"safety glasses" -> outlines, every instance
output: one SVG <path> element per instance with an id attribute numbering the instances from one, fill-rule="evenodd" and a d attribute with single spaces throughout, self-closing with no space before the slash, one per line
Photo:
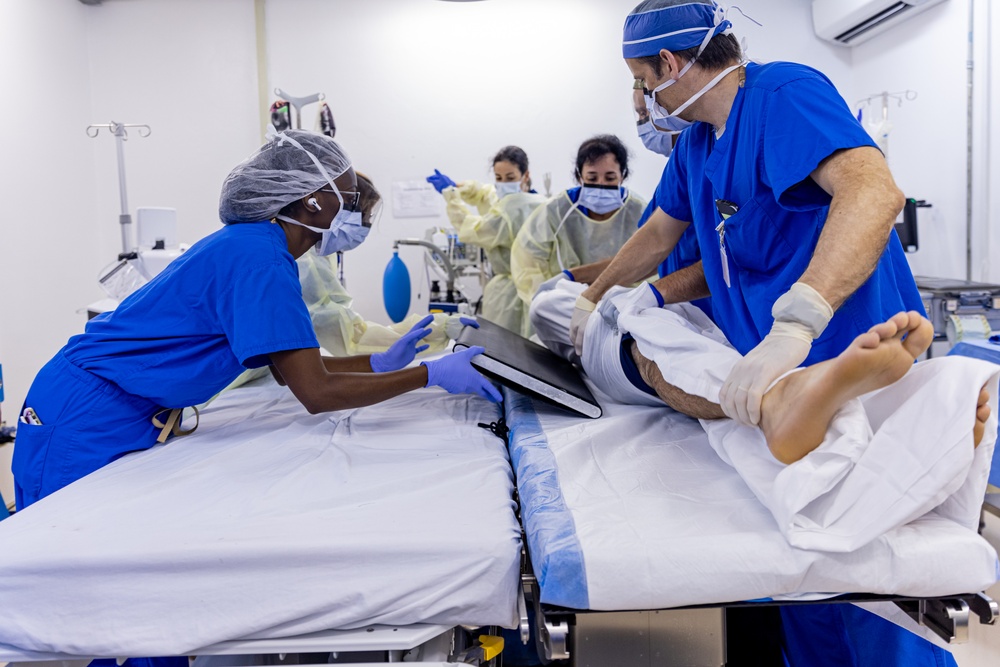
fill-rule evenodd
<path id="1" fill-rule="evenodd" d="M 355 212 L 360 211 L 360 192 L 354 191 L 343 191 L 339 193 L 344 201 L 344 209 L 351 212 Z M 337 195 L 337 191 L 330 189 L 320 189 L 319 191 Z"/>

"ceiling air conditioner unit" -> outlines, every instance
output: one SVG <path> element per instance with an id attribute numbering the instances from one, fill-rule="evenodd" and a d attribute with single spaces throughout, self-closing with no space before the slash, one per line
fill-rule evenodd
<path id="1" fill-rule="evenodd" d="M 913 16 L 945 0 L 813 0 L 812 7 L 814 30 L 820 38 L 842 45 L 852 46 L 862 43 L 879 34 L 909 17 Z"/>

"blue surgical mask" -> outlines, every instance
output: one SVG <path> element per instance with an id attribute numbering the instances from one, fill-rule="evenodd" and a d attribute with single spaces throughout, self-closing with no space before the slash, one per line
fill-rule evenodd
<path id="1" fill-rule="evenodd" d="M 655 102 L 655 97 L 652 93 L 644 96 L 647 109 L 649 111 L 650 125 L 655 127 L 654 131 L 670 136 L 678 134 L 686 128 L 691 126 L 693 123 L 668 113 L 662 106 Z M 639 132 L 642 139 L 642 129 L 640 125 Z M 657 118 L 658 121 L 654 123 L 652 118 Z M 654 113 L 654 107 L 658 110 Z"/>
<path id="2" fill-rule="evenodd" d="M 516 181 L 512 182 L 495 182 L 495 187 L 497 195 L 501 199 L 507 195 L 521 192 L 521 181 Z"/>
<path id="3" fill-rule="evenodd" d="M 282 141 L 287 141 L 304 152 L 315 165 L 319 173 L 325 177 L 331 189 L 322 191 L 335 194 L 339 202 L 339 208 L 327 229 L 313 227 L 283 215 L 276 215 L 277 219 L 303 227 L 321 235 L 320 240 L 314 245 L 318 255 L 325 256 L 338 252 L 354 249 L 364 241 L 371 228 L 364 225 L 362 211 L 348 210 L 344 198 L 331 175 L 318 158 L 291 137 L 284 136 Z M 353 200 L 352 207 L 357 204 L 357 200 Z"/>
<path id="4" fill-rule="evenodd" d="M 318 255 L 325 256 L 338 252 L 354 249 L 366 239 L 370 229 L 362 224 L 362 213 L 358 211 L 347 211 L 341 208 L 331 222 L 329 229 L 313 227 L 283 215 L 276 216 L 277 219 L 306 228 L 321 235 L 320 240 L 316 243 L 315 248 Z"/>
<path id="5" fill-rule="evenodd" d="M 581 189 L 578 202 L 580 206 L 600 215 L 610 213 L 620 208 L 623 204 L 624 197 L 620 186 L 584 184 Z"/>
<path id="6" fill-rule="evenodd" d="M 638 134 L 640 139 L 646 148 L 653 152 L 664 156 L 669 157 L 672 151 L 674 133 L 661 131 L 655 128 L 650 121 L 638 126 Z"/>

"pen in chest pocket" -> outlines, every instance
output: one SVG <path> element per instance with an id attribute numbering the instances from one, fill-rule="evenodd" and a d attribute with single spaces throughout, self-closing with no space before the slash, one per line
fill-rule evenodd
<path id="1" fill-rule="evenodd" d="M 731 281 L 728 261 L 725 244 L 725 226 L 726 222 L 730 217 L 738 212 L 739 208 L 735 203 L 720 198 L 715 200 L 717 210 L 722 218 L 716 228 L 719 238 L 719 248 L 720 252 L 723 276 L 727 288 L 731 287 Z"/>

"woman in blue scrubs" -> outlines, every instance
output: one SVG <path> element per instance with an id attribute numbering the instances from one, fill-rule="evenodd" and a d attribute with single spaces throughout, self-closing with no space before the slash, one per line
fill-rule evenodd
<path id="1" fill-rule="evenodd" d="M 300 131 L 279 133 L 231 172 L 223 185 L 219 210 L 224 227 L 198 242 L 148 284 L 124 300 L 117 309 L 90 320 L 84 333 L 73 337 L 37 375 L 23 405 L 34 417 L 19 427 L 13 463 L 18 510 L 126 454 L 188 432 L 180 426 L 181 409 L 206 402 L 246 369 L 269 366 L 311 413 L 371 405 L 424 386 L 436 385 L 454 393 L 472 392 L 499 402 L 499 392 L 471 367 L 468 360 L 483 348 L 473 348 L 407 369 L 427 332 L 424 321 L 385 353 L 341 358 L 323 358 L 302 296 L 295 260 L 313 246 L 323 255 L 354 248 L 365 239 L 378 195 L 372 186 L 360 185 L 346 152 L 331 138 Z"/>

